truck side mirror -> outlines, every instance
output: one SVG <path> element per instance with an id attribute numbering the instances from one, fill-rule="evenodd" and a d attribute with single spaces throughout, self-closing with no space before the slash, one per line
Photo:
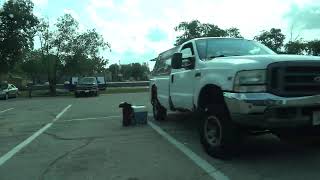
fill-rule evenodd
<path id="1" fill-rule="evenodd" d="M 182 65 L 182 53 L 174 53 L 171 60 L 171 67 L 174 69 L 180 69 Z"/>

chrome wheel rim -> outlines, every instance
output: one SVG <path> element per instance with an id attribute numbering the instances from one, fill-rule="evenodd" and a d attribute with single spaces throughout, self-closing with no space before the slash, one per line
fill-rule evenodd
<path id="1" fill-rule="evenodd" d="M 220 144 L 221 140 L 221 126 L 217 117 L 213 116 L 208 116 L 206 120 L 204 126 L 204 131 L 205 137 L 208 143 L 212 146 L 216 146 Z"/>

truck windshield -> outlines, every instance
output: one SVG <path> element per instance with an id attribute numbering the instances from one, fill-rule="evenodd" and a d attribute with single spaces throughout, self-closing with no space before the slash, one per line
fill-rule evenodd
<path id="1" fill-rule="evenodd" d="M 275 52 L 263 45 L 257 42 L 250 40 L 242 39 L 223 38 L 219 39 L 205 39 L 197 40 L 196 43 L 197 49 L 201 60 L 210 60 L 217 57 L 237 56 L 252 55 L 261 55 L 276 54 Z"/>
<path id="2" fill-rule="evenodd" d="M 88 77 L 80 79 L 79 84 L 96 84 L 96 82 L 95 78 L 91 77 Z"/>

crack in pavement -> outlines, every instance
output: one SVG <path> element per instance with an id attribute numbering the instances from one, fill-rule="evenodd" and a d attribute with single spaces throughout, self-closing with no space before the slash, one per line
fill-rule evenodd
<path id="1" fill-rule="evenodd" d="M 39 180 L 44 180 L 45 175 L 47 174 L 56 163 L 66 157 L 70 154 L 87 146 L 95 140 L 93 139 L 87 139 L 87 142 L 67 152 L 59 156 L 51 162 L 41 174 L 39 178 Z"/>
<path id="2" fill-rule="evenodd" d="M 52 137 L 52 138 L 60 140 L 86 140 L 101 139 L 106 138 L 106 136 L 98 136 L 84 137 L 80 137 L 70 138 L 62 137 L 58 135 L 51 133 L 46 132 L 42 133 L 45 134 Z"/>
<path id="3" fill-rule="evenodd" d="M 39 180 L 44 180 L 45 175 L 49 172 L 54 165 L 58 163 L 58 161 L 59 161 L 66 157 L 70 154 L 83 148 L 87 146 L 95 140 L 98 139 L 102 139 L 107 137 L 105 136 L 100 136 L 84 137 L 68 138 L 62 137 L 52 133 L 45 132 L 42 134 L 45 134 L 55 139 L 62 140 L 86 140 L 86 143 L 75 148 L 59 156 L 51 162 L 41 174 L 39 178 Z"/>

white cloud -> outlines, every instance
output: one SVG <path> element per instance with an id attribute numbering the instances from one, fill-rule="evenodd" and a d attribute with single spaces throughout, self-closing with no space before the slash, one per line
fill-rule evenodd
<path id="1" fill-rule="evenodd" d="M 48 0 L 32 0 L 35 5 L 35 6 L 40 7 L 46 7 L 48 4 Z"/>
<path id="2" fill-rule="evenodd" d="M 114 6 L 114 4 L 112 0 L 91 0 L 90 4 L 95 7 L 106 8 L 113 8 Z"/>
<path id="3" fill-rule="evenodd" d="M 151 56 L 161 52 L 173 46 L 173 44 L 178 33 L 174 31 L 174 27 L 183 21 L 189 21 L 197 19 L 204 23 L 212 23 L 217 25 L 222 28 L 236 27 L 240 29 L 241 34 L 245 37 L 251 39 L 263 30 L 268 30 L 273 27 L 280 28 L 287 34 L 289 30 L 287 21 L 284 17 L 285 13 L 289 11 L 292 4 L 296 4 L 300 6 L 314 2 L 317 0 L 266 0 L 264 1 L 250 0 L 237 1 L 233 0 L 178 0 L 174 1 L 170 0 L 153 1 L 145 0 L 124 0 L 120 2 L 117 0 L 91 0 L 86 9 L 89 17 L 94 25 L 103 35 L 106 40 L 111 43 L 113 53 L 110 58 L 121 59 L 129 59 L 133 57 L 126 57 L 122 55 L 129 51 L 134 53 L 137 58 L 146 58 L 146 54 L 152 58 Z M 156 27 L 167 34 L 165 41 L 153 42 L 148 37 L 149 31 Z"/>

